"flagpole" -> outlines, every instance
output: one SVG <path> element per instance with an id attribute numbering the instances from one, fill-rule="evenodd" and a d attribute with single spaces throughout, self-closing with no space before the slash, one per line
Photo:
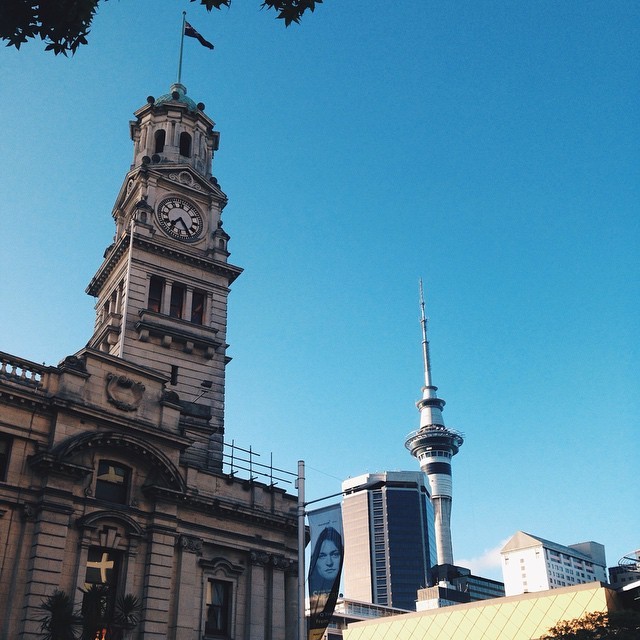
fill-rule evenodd
<path id="1" fill-rule="evenodd" d="M 181 76 L 183 53 L 183 49 L 184 37 L 186 18 L 186 11 L 182 11 L 183 18 L 182 23 L 180 44 L 179 57 L 178 71 L 177 78 L 177 83 L 181 85 Z"/>
<path id="2" fill-rule="evenodd" d="M 298 574 L 298 640 L 306 640 L 305 596 L 305 536 L 306 532 L 305 527 L 305 468 L 304 461 L 298 460 L 298 476 L 297 480 L 298 500 Z"/>

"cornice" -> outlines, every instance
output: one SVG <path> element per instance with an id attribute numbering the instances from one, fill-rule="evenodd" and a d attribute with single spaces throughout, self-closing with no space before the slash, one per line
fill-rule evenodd
<path id="1" fill-rule="evenodd" d="M 206 359 L 211 359 L 220 347 L 228 348 L 228 346 L 215 337 L 219 329 L 202 325 L 198 325 L 147 310 L 142 310 L 138 313 L 140 318 L 134 326 L 139 335 L 141 340 L 147 341 L 150 335 L 164 339 L 168 337 L 173 341 L 191 345 L 191 350 L 195 347 L 204 350 Z"/>
<path id="2" fill-rule="evenodd" d="M 169 246 L 140 237 L 134 235 L 134 247 L 152 254 L 170 257 L 178 262 L 199 268 L 214 274 L 226 277 L 230 284 L 243 272 L 242 268 L 182 250 L 178 247 Z M 86 293 L 92 296 L 97 297 L 103 285 L 119 263 L 129 246 L 130 233 L 126 233 L 108 250 L 109 254 L 98 270 L 86 289 Z"/>
<path id="3" fill-rule="evenodd" d="M 211 514 L 217 515 L 224 519 L 245 523 L 251 523 L 270 528 L 291 533 L 297 530 L 297 520 L 295 515 L 285 516 L 256 510 L 246 506 L 239 502 L 234 502 L 217 498 L 185 493 L 180 493 L 164 487 L 150 486 L 142 490 L 147 494 L 156 498 L 162 498 L 175 504 L 185 504 L 192 508 Z"/>
<path id="4" fill-rule="evenodd" d="M 95 427 L 111 430 L 115 427 L 120 429 L 122 434 L 131 433 L 133 429 L 138 436 L 148 438 L 163 446 L 169 446 L 183 450 L 191 444 L 191 440 L 174 431 L 166 429 L 150 421 L 143 421 L 138 418 L 128 418 L 115 413 L 105 413 L 104 407 L 91 407 L 59 398 L 53 397 L 50 404 L 52 408 L 65 411 L 70 414 L 78 416 L 94 423 Z"/>
<path id="5" fill-rule="evenodd" d="M 43 395 L 41 390 L 37 389 L 17 389 L 8 385 L 5 386 L 4 381 L 0 380 L 0 402 L 10 405 L 26 408 L 33 411 L 40 409 L 45 410 L 50 408 L 51 404 L 50 398 Z"/>
<path id="6" fill-rule="evenodd" d="M 134 245 L 151 253 L 170 257 L 185 264 L 188 264 L 216 274 L 226 276 L 229 280 L 229 285 L 243 272 L 242 268 L 203 256 L 199 256 L 176 247 L 164 245 L 144 238 L 134 237 Z"/>
<path id="7" fill-rule="evenodd" d="M 92 468 L 81 465 L 74 464 L 60 459 L 49 452 L 40 452 L 27 458 L 28 462 L 32 469 L 42 474 L 47 473 L 51 473 L 79 480 L 89 475 L 93 472 Z"/>
<path id="8" fill-rule="evenodd" d="M 116 267 L 125 252 L 129 246 L 129 234 L 124 234 L 119 240 L 106 250 L 105 255 L 105 259 L 85 290 L 87 294 L 96 297 L 107 279 Z"/>

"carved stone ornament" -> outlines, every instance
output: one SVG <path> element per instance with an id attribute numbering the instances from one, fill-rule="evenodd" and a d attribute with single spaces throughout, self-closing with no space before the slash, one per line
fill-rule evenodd
<path id="1" fill-rule="evenodd" d="M 266 552 L 253 550 L 250 554 L 251 564 L 259 566 L 266 566 L 270 565 L 277 569 L 286 570 L 292 565 L 292 561 L 280 555 L 270 554 Z"/>
<path id="2" fill-rule="evenodd" d="M 35 512 L 34 508 L 30 505 L 25 503 L 23 506 L 22 512 L 22 516 L 24 520 L 33 520 L 35 516 Z"/>
<path id="3" fill-rule="evenodd" d="M 264 566 L 269 563 L 270 557 L 268 553 L 259 551 L 251 551 L 250 556 L 251 564 L 260 566 Z"/>
<path id="4" fill-rule="evenodd" d="M 180 535 L 178 539 L 178 546 L 184 550 L 191 553 L 198 555 L 202 555 L 203 540 L 199 538 L 184 535 Z"/>
<path id="5" fill-rule="evenodd" d="M 125 411 L 135 411 L 139 406 L 145 390 L 145 386 L 124 376 L 118 376 L 111 373 L 107 375 L 107 385 L 106 389 L 108 401 L 118 408 Z"/>
<path id="6" fill-rule="evenodd" d="M 272 558 L 272 563 L 275 568 L 284 570 L 288 569 L 291 565 L 292 561 L 283 556 L 275 555 Z"/>
<path id="7" fill-rule="evenodd" d="M 169 179 L 173 181 L 190 187 L 200 192 L 202 189 L 201 185 L 193 179 L 190 173 L 186 171 L 182 171 L 178 173 L 169 173 Z"/>
<path id="8" fill-rule="evenodd" d="M 86 364 L 83 359 L 73 355 L 65 357 L 61 365 L 62 368 L 69 369 L 80 372 L 86 372 Z"/>

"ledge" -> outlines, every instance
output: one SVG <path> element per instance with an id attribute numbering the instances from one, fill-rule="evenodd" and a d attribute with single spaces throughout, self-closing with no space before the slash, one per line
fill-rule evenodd
<path id="1" fill-rule="evenodd" d="M 185 351 L 190 352 L 196 347 L 204 351 L 207 358 L 212 358 L 217 349 L 225 345 L 216 337 L 218 329 L 195 324 L 182 320 L 147 310 L 143 310 L 139 312 L 140 319 L 135 325 L 135 329 L 138 333 L 140 341 L 147 341 L 150 336 L 159 337 L 167 348 L 174 341 L 184 345 Z"/>

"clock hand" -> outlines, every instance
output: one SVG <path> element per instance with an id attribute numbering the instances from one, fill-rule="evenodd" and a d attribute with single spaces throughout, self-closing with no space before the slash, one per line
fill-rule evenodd
<path id="1" fill-rule="evenodd" d="M 188 227 L 187 226 L 182 218 L 183 217 L 178 217 L 170 222 L 170 228 L 174 230 L 178 223 L 181 223 L 182 227 L 184 231 L 188 231 Z"/>

